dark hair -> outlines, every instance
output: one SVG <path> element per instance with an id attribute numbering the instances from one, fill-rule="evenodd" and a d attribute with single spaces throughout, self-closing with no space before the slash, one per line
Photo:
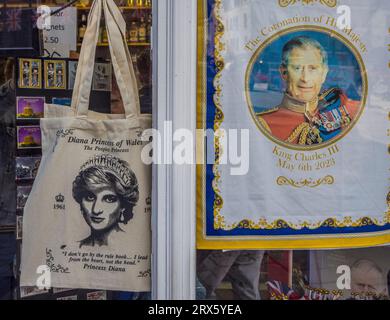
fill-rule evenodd
<path id="1" fill-rule="evenodd" d="M 5 80 L 9 80 L 14 78 L 14 59 L 12 58 L 8 58 L 5 65 L 4 72 Z"/>
<path id="2" fill-rule="evenodd" d="M 283 68 L 288 66 L 289 58 L 291 51 L 296 48 L 304 48 L 311 47 L 319 50 L 322 57 L 322 61 L 325 66 L 328 66 L 328 57 L 327 53 L 321 44 L 316 40 L 306 36 L 299 36 L 292 39 L 285 44 L 282 51 L 282 64 Z"/>
<path id="3" fill-rule="evenodd" d="M 122 223 L 127 224 L 133 217 L 133 209 L 139 199 L 139 191 L 137 179 L 134 173 L 130 168 L 126 167 L 127 171 L 126 173 L 130 183 L 125 184 L 124 182 L 113 170 L 99 166 L 93 166 L 82 170 L 73 182 L 73 196 L 77 203 L 81 204 L 82 200 L 90 189 L 90 186 L 102 186 L 106 185 L 112 188 L 118 196 L 121 208 L 124 209 Z"/>

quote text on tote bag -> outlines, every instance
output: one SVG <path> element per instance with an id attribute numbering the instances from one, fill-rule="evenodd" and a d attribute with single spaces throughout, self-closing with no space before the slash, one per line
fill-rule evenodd
<path id="1" fill-rule="evenodd" d="M 150 291 L 150 258 L 151 168 L 141 161 L 141 152 L 146 143 L 142 138 L 143 130 L 151 126 L 151 118 L 140 115 L 139 100 L 135 76 L 129 52 L 124 40 L 126 25 L 118 8 L 112 0 L 94 0 L 88 20 L 88 25 L 81 50 L 72 101 L 72 108 L 62 107 L 64 115 L 60 116 L 60 107 L 46 104 L 45 117 L 41 122 L 43 149 L 43 158 L 31 193 L 25 207 L 21 267 L 21 286 L 36 286 L 39 275 L 37 271 L 40 266 L 47 266 L 50 271 L 50 286 L 61 288 L 83 288 L 128 291 Z M 109 116 L 88 111 L 89 99 L 101 15 L 104 10 L 112 62 L 126 112 L 122 119 L 113 119 Z"/>

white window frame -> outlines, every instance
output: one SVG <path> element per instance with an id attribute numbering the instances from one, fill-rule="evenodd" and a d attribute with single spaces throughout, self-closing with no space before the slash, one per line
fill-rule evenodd
<path id="1" fill-rule="evenodd" d="M 152 254 L 152 299 L 195 300 L 196 256 L 195 240 L 196 236 L 196 165 L 173 165 L 155 165 L 153 169 Z M 161 132 L 164 132 L 165 121 L 172 121 L 173 133 L 176 129 L 185 128 L 195 133 L 196 125 L 196 103 L 197 27 L 197 0 L 159 0 L 153 2 L 153 34 L 152 38 L 154 103 L 153 104 L 153 126 Z"/>

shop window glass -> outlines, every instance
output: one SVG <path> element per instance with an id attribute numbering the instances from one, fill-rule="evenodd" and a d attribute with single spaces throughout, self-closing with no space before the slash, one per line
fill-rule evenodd
<path id="1" fill-rule="evenodd" d="M 19 288 L 19 272 L 21 244 L 23 240 L 22 228 L 23 218 L 23 207 L 27 199 L 40 163 L 41 152 L 39 139 L 32 134 L 26 135 L 23 141 L 19 141 L 23 126 L 30 132 L 34 126 L 39 128 L 39 120 L 44 114 L 39 105 L 41 101 L 69 106 L 72 94 L 79 54 L 86 27 L 87 19 L 92 1 L 82 0 L 71 6 L 73 19 L 66 19 L 63 26 L 73 31 L 66 39 L 73 39 L 71 43 L 61 44 L 61 38 L 54 35 L 43 38 L 45 48 L 56 48 L 53 50 L 42 50 L 44 56 L 22 57 L 17 56 L 0 58 L 0 128 L 1 132 L 0 143 L 2 154 L 0 166 L 0 285 L 0 299 L 48 299 L 71 300 L 145 300 L 151 298 L 151 292 L 115 292 L 107 290 L 86 290 L 53 288 L 41 291 L 37 288 Z M 152 67 L 151 48 L 152 0 L 115 0 L 121 11 L 126 22 L 126 38 L 135 70 L 140 97 L 141 113 L 152 114 Z M 90 102 L 94 111 L 105 113 L 124 114 L 123 104 L 111 65 L 107 33 L 102 24 L 97 45 L 93 85 Z M 38 8 L 34 1 L 14 1 L 6 1 L 7 9 L 17 10 L 26 7 Z M 53 10 L 66 4 L 70 1 L 56 0 L 40 1 L 40 5 L 48 5 Z M 24 108 L 17 108 L 17 104 L 22 104 L 24 97 L 35 98 L 36 106 L 24 104 Z M 20 17 L 16 15 L 14 20 L 6 22 L 17 25 Z M 31 148 L 31 142 L 27 136 L 33 136 L 34 148 Z M 7 26 L 0 17 L 0 27 Z M 4 4 L 0 0 L 0 10 Z M 55 77 L 50 74 L 53 68 Z M 27 148 L 21 148 L 22 143 Z M 62 202 L 59 196 L 58 203 Z"/>
<path id="2" fill-rule="evenodd" d="M 263 250 L 259 245 L 258 250 L 197 250 L 196 299 L 301 300 L 390 300 L 390 247 L 374 247 L 361 249 L 286 251 Z M 286 90 L 286 71 L 281 64 L 282 45 L 294 36 L 286 32 L 273 38 L 275 45 L 271 46 L 261 29 L 262 17 L 274 16 L 279 5 L 302 7 L 302 12 L 312 6 L 325 7 L 326 3 L 305 6 L 304 1 L 266 1 L 261 10 L 253 11 L 248 6 L 252 1 L 229 1 L 205 1 L 201 25 L 208 19 L 208 30 L 198 38 L 198 44 L 204 47 L 206 57 L 198 68 L 211 75 L 200 92 L 205 95 L 200 105 L 205 109 L 214 103 L 216 116 L 205 112 L 204 119 L 198 117 L 198 125 L 205 127 L 228 127 L 234 120 L 226 124 L 221 120 L 227 108 L 223 103 L 230 99 L 218 94 L 227 87 L 238 97 L 247 95 L 252 102 L 253 114 L 259 115 L 271 113 L 275 107 L 280 105 Z M 327 53 L 328 74 L 323 84 L 324 88 L 342 87 L 349 103 L 362 100 L 365 85 L 364 80 L 365 72 L 345 45 L 334 36 L 329 37 L 327 33 L 315 33 L 298 27 L 294 35 L 304 40 L 311 36 L 316 37 Z M 390 24 L 389 9 L 375 11 L 372 18 L 364 27 L 354 31 L 364 33 L 372 54 L 384 61 L 383 68 L 368 71 L 376 83 L 371 94 L 371 106 L 386 117 L 389 95 L 384 86 L 389 71 L 387 65 L 390 57 L 384 48 L 389 41 L 387 28 Z M 197 204 L 203 209 L 208 205 L 207 217 L 202 230 L 210 239 L 202 238 L 202 246 L 232 248 L 231 234 L 226 235 L 231 229 L 223 229 L 221 221 L 226 218 L 221 213 L 223 188 L 229 188 L 221 182 L 227 175 L 225 171 L 219 171 L 220 175 L 216 178 L 205 196 L 208 200 Z M 263 47 L 263 51 L 253 62 L 247 86 L 248 92 L 241 92 L 239 84 L 245 74 L 245 68 L 240 67 L 248 63 L 248 50 L 253 53 Z M 243 191 L 225 192 L 239 204 L 241 195 L 247 202 L 246 193 L 252 191 L 249 186 Z M 353 7 L 352 20 L 367 10 L 369 5 L 362 3 Z M 253 186 L 259 192 L 250 194 L 261 199 L 261 191 L 267 188 L 261 185 L 261 179 L 253 178 Z M 373 148 L 388 148 L 380 138 L 371 142 Z M 244 220 L 233 231 L 250 229 L 248 221 Z M 211 166 L 204 180 L 208 180 L 218 170 Z M 274 34 L 286 27 L 281 23 L 272 26 Z M 349 190 L 342 190 L 344 198 L 340 203 L 340 208 L 349 196 Z M 388 162 L 383 150 L 383 158 L 374 160 L 374 164 Z M 233 76 L 222 79 L 221 73 L 227 69 Z M 255 158 L 267 169 L 275 164 L 261 162 L 261 158 Z M 246 48 L 241 39 L 253 39 Z M 240 206 L 231 203 L 229 209 L 234 208 L 239 212 Z M 220 52 L 218 56 L 213 53 L 214 44 Z M 383 33 L 378 32 L 378 24 L 383 25 Z M 216 214 L 215 220 L 210 219 L 209 212 Z M 285 18 L 281 13 L 281 17 L 273 17 L 278 21 Z M 244 100 L 237 98 L 235 107 Z M 386 199 L 385 195 L 380 201 L 382 207 Z M 342 170 L 349 171 L 349 166 L 345 165 Z M 283 11 L 279 11 L 289 15 L 289 10 Z M 214 12 L 217 5 L 220 13 Z M 219 226 L 212 228 L 212 222 Z M 208 182 L 198 181 L 200 185 Z M 318 204 L 318 210 L 324 209 Z M 358 42 L 356 35 L 353 41 Z M 310 188 L 306 195 L 310 196 Z"/>

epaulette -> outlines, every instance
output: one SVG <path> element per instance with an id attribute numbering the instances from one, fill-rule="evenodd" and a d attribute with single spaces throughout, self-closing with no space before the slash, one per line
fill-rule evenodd
<path id="1" fill-rule="evenodd" d="M 325 91 L 319 95 L 319 100 L 322 100 L 323 99 L 333 91 L 337 88 L 332 88 L 330 89 L 329 89 Z"/>
<path id="2" fill-rule="evenodd" d="M 324 99 L 328 101 L 332 99 L 334 96 L 338 96 L 337 97 L 342 94 L 342 90 L 339 88 L 332 88 L 327 90 L 321 94 L 320 93 L 319 100 L 324 100 Z"/>
<path id="3" fill-rule="evenodd" d="M 332 105 L 338 101 L 343 93 L 344 92 L 340 89 L 338 88 L 333 88 L 326 91 L 319 96 L 319 102 L 318 104 L 319 110 L 322 110 L 326 108 L 331 105 Z"/>
<path id="4" fill-rule="evenodd" d="M 279 107 L 274 107 L 276 108 L 272 108 L 261 112 L 257 112 L 256 115 L 257 116 L 262 116 L 262 115 L 271 113 L 279 110 Z"/>

